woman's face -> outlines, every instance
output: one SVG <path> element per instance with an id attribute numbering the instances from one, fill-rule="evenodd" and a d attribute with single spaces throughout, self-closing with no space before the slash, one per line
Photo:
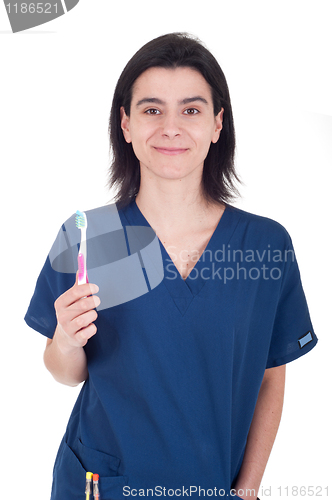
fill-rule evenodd
<path id="1" fill-rule="evenodd" d="M 213 102 L 211 90 L 205 79 L 199 72 L 189 68 L 166 69 L 158 67 L 154 67 L 141 74 L 134 84 L 129 118 L 125 113 L 124 108 L 121 108 L 121 125 L 126 142 L 132 144 L 136 156 L 140 162 L 141 168 L 151 175 L 167 179 L 182 179 L 191 175 L 202 175 L 203 165 L 211 144 L 217 142 L 222 128 L 223 108 L 218 115 L 214 116 Z"/>

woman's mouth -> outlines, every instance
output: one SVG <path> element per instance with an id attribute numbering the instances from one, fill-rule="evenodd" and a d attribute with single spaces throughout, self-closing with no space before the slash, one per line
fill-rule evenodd
<path id="1" fill-rule="evenodd" d="M 158 147 L 154 147 L 155 150 L 160 153 L 166 155 L 178 155 L 184 153 L 189 149 L 185 148 L 170 148 Z"/>

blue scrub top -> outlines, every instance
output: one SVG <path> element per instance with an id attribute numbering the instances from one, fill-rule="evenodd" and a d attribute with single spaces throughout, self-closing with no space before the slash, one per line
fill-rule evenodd
<path id="1" fill-rule="evenodd" d="M 101 500 L 131 498 L 135 496 L 166 496 L 189 497 L 208 496 L 228 496 L 241 466 L 248 433 L 261 383 L 265 369 L 287 363 L 310 351 L 318 343 L 310 319 L 291 240 L 285 229 L 275 221 L 248 213 L 231 206 L 227 206 L 203 254 L 186 280 L 182 278 L 159 239 L 164 275 L 157 286 L 150 287 L 145 273 L 148 292 L 125 302 L 99 310 L 96 322 L 97 333 L 86 345 L 89 375 L 81 390 L 73 410 L 55 462 L 52 495 L 52 500 L 84 498 L 86 470 L 100 474 Z M 27 324 L 51 339 L 57 324 L 53 301 L 75 283 L 75 273 L 55 271 L 48 256 L 37 282 L 36 288 L 25 318 Z M 118 212 L 122 227 L 150 226 L 134 201 Z M 90 229 L 96 211 L 86 211 Z"/>

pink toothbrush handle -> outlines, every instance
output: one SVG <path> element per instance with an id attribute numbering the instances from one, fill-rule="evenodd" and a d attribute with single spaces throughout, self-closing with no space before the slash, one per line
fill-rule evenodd
<path id="1" fill-rule="evenodd" d="M 88 280 L 87 272 L 85 270 L 84 255 L 81 253 L 79 253 L 78 256 L 78 284 L 82 284 L 90 282 Z"/>

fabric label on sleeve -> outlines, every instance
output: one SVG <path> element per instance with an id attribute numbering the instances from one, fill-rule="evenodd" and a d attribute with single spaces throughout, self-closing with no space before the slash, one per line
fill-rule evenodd
<path id="1" fill-rule="evenodd" d="M 309 330 L 304 336 L 299 339 L 298 340 L 299 345 L 301 349 L 306 345 L 313 340 L 313 337 L 311 332 Z"/>

